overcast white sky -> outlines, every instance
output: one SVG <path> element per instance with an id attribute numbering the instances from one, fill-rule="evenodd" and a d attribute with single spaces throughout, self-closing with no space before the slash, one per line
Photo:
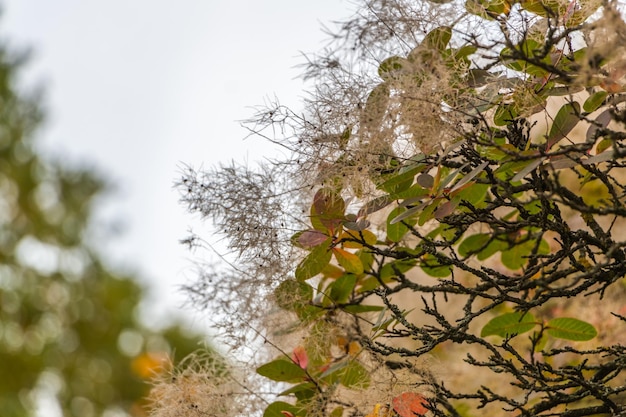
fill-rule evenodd
<path id="1" fill-rule="evenodd" d="M 0 31 L 11 46 L 32 48 L 33 54 L 24 80 L 28 85 L 43 84 L 47 93 L 45 102 L 48 119 L 37 140 L 47 152 L 77 164 L 95 167 L 118 188 L 101 203 L 100 218 L 120 223 L 123 234 L 103 240 L 106 252 L 118 266 L 134 271 L 157 288 L 158 312 L 166 313 L 161 301 L 166 296 L 170 308 L 177 308 L 185 298 L 181 295 L 175 296 L 178 286 L 194 278 L 193 256 L 177 243 L 193 220 L 178 203 L 178 196 L 172 186 L 183 164 L 210 166 L 220 162 L 258 160 L 269 146 L 258 139 L 243 140 L 246 134 L 237 121 L 253 115 L 251 107 L 263 103 L 264 99 L 276 96 L 285 104 L 298 108 L 303 88 L 296 65 L 304 62 L 300 52 L 318 52 L 326 39 L 320 25 L 350 17 L 353 4 L 345 0 L 169 0 L 4 0 Z"/>

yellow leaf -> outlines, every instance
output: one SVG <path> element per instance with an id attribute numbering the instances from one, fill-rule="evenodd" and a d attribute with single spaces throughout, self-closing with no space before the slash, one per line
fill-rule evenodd
<path id="1" fill-rule="evenodd" d="M 365 416 L 366 417 L 380 417 L 379 412 L 380 412 L 381 404 L 376 404 L 372 413 Z"/>
<path id="2" fill-rule="evenodd" d="M 336 247 L 332 249 L 332 250 L 338 263 L 344 268 L 346 272 L 352 273 L 358 275 L 362 274 L 364 269 L 361 261 L 358 256 L 345 250 Z"/>
<path id="3" fill-rule="evenodd" d="M 344 248 L 352 248 L 359 249 L 363 247 L 362 241 L 368 245 L 375 245 L 377 241 L 376 235 L 372 232 L 368 230 L 356 231 L 347 230 L 341 235 L 340 239 L 342 242 Z"/>

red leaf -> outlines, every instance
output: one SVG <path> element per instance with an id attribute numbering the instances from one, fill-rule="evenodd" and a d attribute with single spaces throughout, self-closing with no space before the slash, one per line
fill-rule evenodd
<path id="1" fill-rule="evenodd" d="M 303 369 L 306 369 L 308 365 L 308 357 L 305 348 L 301 346 L 297 346 L 294 350 L 292 354 L 292 358 L 291 358 L 294 362 L 295 363 Z"/>
<path id="2" fill-rule="evenodd" d="M 393 397 L 392 403 L 394 411 L 398 413 L 402 417 L 410 417 L 423 416 L 429 411 L 425 406 L 427 404 L 427 400 L 422 395 L 411 392 L 405 392 L 394 398 Z"/>
<path id="3" fill-rule="evenodd" d="M 295 417 L 294 414 L 288 411 L 281 411 L 281 415 L 282 414 L 286 417 Z"/>

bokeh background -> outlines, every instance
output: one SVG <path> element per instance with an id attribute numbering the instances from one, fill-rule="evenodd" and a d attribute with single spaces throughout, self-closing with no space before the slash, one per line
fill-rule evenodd
<path id="1" fill-rule="evenodd" d="M 226 1 L 186 0 L 174 1 L 156 0 L 6 0 L 1 3 L 0 36 L 2 48 L 2 133 L 9 136 L 3 141 L 0 193 L 5 214 L 1 217 L 4 236 L 0 282 L 0 416 L 105 415 L 109 417 L 145 413 L 140 398 L 147 388 L 145 380 L 163 358 L 181 357 L 201 345 L 207 332 L 203 317 L 184 307 L 185 297 L 177 288 L 194 279 L 196 256 L 179 243 L 191 226 L 210 236 L 210 228 L 184 212 L 173 184 L 183 166 L 208 166 L 233 159 L 250 163 L 277 152 L 261 139 L 249 138 L 239 122 L 255 114 L 254 106 L 277 99 L 297 110 L 303 97 L 305 84 L 299 77 L 304 54 L 321 50 L 328 39 L 321 27 L 351 15 L 353 4 L 339 0 L 300 1 L 272 0 Z M 72 227 L 60 225 L 73 212 Z M 18 68 L 14 63 L 18 57 L 28 56 Z M 25 127 L 8 131 L 5 126 Z"/>
<path id="2" fill-rule="evenodd" d="M 0 35 L 12 50 L 30 50 L 30 60 L 20 72 L 20 84 L 29 87 L 42 87 L 46 120 L 36 135 L 37 148 L 74 166 L 84 166 L 101 173 L 113 190 L 98 201 L 92 235 L 106 255 L 117 266 L 135 271 L 159 290 L 154 295 L 160 311 L 164 297 L 174 295 L 172 307 L 177 307 L 184 297 L 171 289 L 193 277 L 194 269 L 188 251 L 178 243 L 193 220 L 178 203 L 178 196 L 172 185 L 183 165 L 208 166 L 233 159 L 253 163 L 269 153 L 269 144 L 257 138 L 244 139 L 247 133 L 238 122 L 253 116 L 255 107 L 276 98 L 297 109 L 304 94 L 299 65 L 306 62 L 302 54 L 319 51 L 328 39 L 321 29 L 349 16 L 352 5 L 343 0 L 297 1 L 274 0 L 223 1 L 187 0 L 178 1 L 132 0 L 91 1 L 76 0 L 3 0 Z"/>

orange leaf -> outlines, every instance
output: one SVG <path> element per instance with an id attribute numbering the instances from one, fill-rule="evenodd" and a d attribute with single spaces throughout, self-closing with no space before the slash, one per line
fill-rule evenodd
<path id="1" fill-rule="evenodd" d="M 167 369 L 169 361 L 167 354 L 163 352 L 150 352 L 148 353 L 144 353 L 134 358 L 131 364 L 132 370 L 139 377 L 146 379 L 153 377 L 157 374 Z"/>
<path id="2" fill-rule="evenodd" d="M 427 400 L 422 395 L 411 392 L 405 392 L 396 397 L 392 401 L 393 409 L 402 417 L 410 417 L 423 416 L 429 411 L 425 406 L 427 404 Z"/>
<path id="3" fill-rule="evenodd" d="M 341 347 L 341 348 L 345 350 L 346 345 L 350 342 L 349 341 L 346 337 L 342 336 L 337 336 L 337 345 Z"/>
<path id="4" fill-rule="evenodd" d="M 361 347 L 359 343 L 355 341 L 351 341 L 348 346 L 347 353 L 351 356 L 356 356 L 361 351 Z"/>
<path id="5" fill-rule="evenodd" d="M 301 346 L 297 346 L 294 350 L 291 358 L 297 365 L 303 369 L 306 369 L 308 365 L 308 357 L 305 348 Z"/>

